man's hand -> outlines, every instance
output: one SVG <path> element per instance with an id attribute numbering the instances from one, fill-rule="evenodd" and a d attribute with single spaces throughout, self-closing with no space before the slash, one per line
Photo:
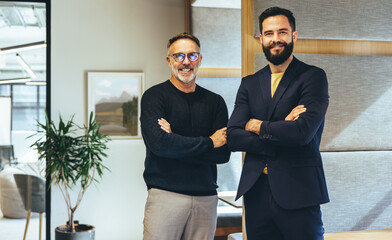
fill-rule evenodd
<path id="1" fill-rule="evenodd" d="M 212 135 L 209 137 L 212 139 L 214 146 L 214 148 L 218 148 L 222 146 L 227 143 L 226 136 L 226 132 L 227 128 L 225 127 L 223 128 L 218 130 Z"/>
<path id="2" fill-rule="evenodd" d="M 288 121 L 294 121 L 298 119 L 301 113 L 307 112 L 306 111 L 307 109 L 303 106 L 305 105 L 299 105 L 293 109 L 289 114 L 289 115 L 286 116 L 285 120 Z"/>
<path id="3" fill-rule="evenodd" d="M 167 132 L 168 133 L 172 133 L 170 125 L 170 123 L 169 123 L 163 118 L 159 119 L 158 118 L 158 123 L 163 131 Z"/>
<path id="4" fill-rule="evenodd" d="M 260 134 L 260 129 L 262 122 L 261 120 L 255 119 L 251 119 L 246 123 L 245 130 L 248 131 L 252 132 L 258 135 Z"/>

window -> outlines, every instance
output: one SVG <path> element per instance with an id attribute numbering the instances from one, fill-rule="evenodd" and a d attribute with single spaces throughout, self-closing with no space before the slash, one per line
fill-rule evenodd
<path id="1" fill-rule="evenodd" d="M 10 85 L 0 85 L 0 97 L 9 97 L 11 96 L 10 89 Z"/>
<path id="2" fill-rule="evenodd" d="M 44 86 L 13 85 L 9 86 L 12 100 L 12 131 L 33 131 L 37 130 L 37 120 L 42 122 L 45 118 L 46 96 L 46 87 Z M 4 88 L 0 88 L 0 93 L 2 93 Z M 7 91 L 5 87 L 3 91 Z"/>

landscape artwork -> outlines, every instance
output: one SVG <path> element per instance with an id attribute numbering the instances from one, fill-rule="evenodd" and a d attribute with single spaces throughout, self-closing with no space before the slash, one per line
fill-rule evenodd
<path id="1" fill-rule="evenodd" d="M 140 109 L 140 103 L 142 92 L 143 73 L 105 72 L 88 72 L 89 100 L 89 114 L 92 110 L 95 114 L 96 121 L 100 124 L 100 132 L 104 134 L 108 135 L 112 138 L 141 138 L 139 123 Z"/>

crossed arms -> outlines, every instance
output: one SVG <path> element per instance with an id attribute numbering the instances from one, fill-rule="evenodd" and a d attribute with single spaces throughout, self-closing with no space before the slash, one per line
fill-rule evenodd
<path id="1" fill-rule="evenodd" d="M 210 138 L 213 142 L 214 148 L 218 148 L 226 144 L 227 142 L 226 135 L 227 127 L 225 127 L 218 130 L 213 134 L 210 137 Z M 167 133 L 172 133 L 171 126 L 170 128 L 170 123 L 165 120 L 164 118 L 160 118 L 159 120 L 158 118 L 158 124 L 160 125 L 161 129 Z"/>
<path id="2" fill-rule="evenodd" d="M 227 117 L 227 108 L 222 98 L 218 99 L 219 105 L 216 115 L 212 123 L 211 128 L 214 132 L 211 136 L 207 137 L 202 136 L 194 137 L 185 136 L 172 132 L 170 124 L 166 119 L 167 115 L 165 107 L 165 101 L 156 93 L 147 91 L 142 99 L 141 108 L 141 126 L 143 138 L 149 151 L 162 158 L 173 158 L 181 160 L 195 162 L 201 164 L 218 164 L 228 162 L 230 153 L 226 144 L 226 131 Z"/>
<path id="3" fill-rule="evenodd" d="M 262 109 L 268 107 L 249 98 L 251 92 L 257 91 L 250 81 L 258 79 L 244 79 L 242 82 L 236 98 L 235 108 L 228 124 L 228 146 L 231 151 L 241 151 L 258 154 L 271 156 L 275 156 L 277 146 L 300 146 L 308 144 L 318 133 L 321 136 L 320 126 L 323 124 L 328 105 L 328 86 L 325 72 L 320 69 L 313 69 L 306 73 L 307 78 L 300 81 L 295 81 L 297 85 L 291 86 L 290 93 L 299 93 L 297 105 L 287 116 L 283 111 L 275 112 L 273 116 L 275 120 L 271 121 L 268 119 L 256 119 L 251 109 Z"/>
<path id="4" fill-rule="evenodd" d="M 245 129 L 247 131 L 253 132 L 254 133 L 258 135 L 260 135 L 260 131 L 261 125 L 263 121 L 256 119 L 251 118 L 246 124 Z M 306 111 L 306 109 L 304 105 L 299 105 L 296 107 L 286 116 L 285 121 L 294 121 L 298 119 L 301 113 L 307 112 Z"/>

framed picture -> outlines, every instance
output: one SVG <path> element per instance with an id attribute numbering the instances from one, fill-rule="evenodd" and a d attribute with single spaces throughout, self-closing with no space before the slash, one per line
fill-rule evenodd
<path id="1" fill-rule="evenodd" d="M 88 72 L 88 115 L 92 111 L 94 112 L 97 123 L 101 124 L 100 132 L 109 136 L 113 139 L 128 139 L 133 138 L 137 139 L 141 137 L 140 125 L 139 121 L 140 115 L 140 104 L 144 79 L 144 73 L 124 72 Z"/>

